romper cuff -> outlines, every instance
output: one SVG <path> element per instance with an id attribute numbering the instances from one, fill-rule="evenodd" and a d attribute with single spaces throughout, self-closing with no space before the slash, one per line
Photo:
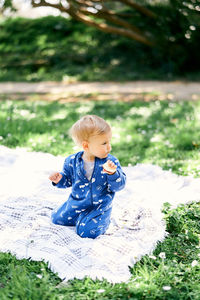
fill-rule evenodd
<path id="1" fill-rule="evenodd" d="M 113 181 L 120 177 L 120 175 L 118 171 L 117 171 L 113 174 L 109 174 L 111 175 L 107 174 L 108 181 L 109 180 Z"/>

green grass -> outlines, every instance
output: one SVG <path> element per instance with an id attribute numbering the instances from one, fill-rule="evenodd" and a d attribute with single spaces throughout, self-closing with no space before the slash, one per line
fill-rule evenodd
<path id="1" fill-rule="evenodd" d="M 122 166 L 133 165 L 140 163 L 153 163 L 181 175 L 192 175 L 199 178 L 200 170 L 199 166 L 200 150 L 200 101 L 192 102 L 188 101 L 180 102 L 154 101 L 150 102 L 134 101 L 127 102 L 119 101 L 87 101 L 82 98 L 79 102 L 65 103 L 37 101 L 0 101 L 0 143 L 9 147 L 25 147 L 31 151 L 39 151 L 48 152 L 57 155 L 67 155 L 77 151 L 68 135 L 68 130 L 73 123 L 84 114 L 97 114 L 107 120 L 113 129 L 112 153 L 119 158 Z M 59 278 L 49 270 L 45 262 L 33 262 L 26 260 L 19 261 L 13 255 L 0 253 L 0 299 L 32 299 L 36 300 L 72 299 L 166 299 L 200 300 L 200 288 L 199 278 L 200 268 L 200 208 L 199 203 L 193 203 L 186 205 L 181 205 L 176 209 L 172 209 L 169 204 L 164 205 L 163 211 L 169 236 L 163 242 L 159 243 L 152 255 L 144 257 L 130 269 L 132 276 L 130 282 L 113 285 L 105 281 L 94 281 L 89 278 L 70 281 L 66 287 L 57 287 L 60 282 Z M 165 254 L 159 256 L 160 252 Z"/>
<path id="2" fill-rule="evenodd" d="M 200 101 L 192 102 L 187 101 L 180 103 L 176 102 L 158 101 L 147 102 L 135 101 L 126 102 L 120 101 L 86 101 L 84 96 L 79 102 L 69 103 L 33 101 L 0 101 L 0 143 L 9 147 L 25 147 L 31 150 L 47 152 L 57 155 L 68 155 L 77 150 L 68 134 L 68 131 L 72 124 L 84 114 L 96 114 L 106 119 L 111 125 L 113 130 L 112 151 L 120 160 L 122 165 L 126 166 L 149 162 L 157 164 L 166 169 L 171 169 L 175 172 L 183 175 L 190 174 L 198 176 L 200 171 L 199 165 L 200 153 Z"/>

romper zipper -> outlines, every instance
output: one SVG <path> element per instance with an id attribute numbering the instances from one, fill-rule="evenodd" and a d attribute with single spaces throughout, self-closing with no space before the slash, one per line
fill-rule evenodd
<path id="1" fill-rule="evenodd" d="M 89 183 L 89 185 L 91 192 L 91 203 L 93 206 L 93 202 L 92 199 L 93 201 L 92 196 L 92 179 L 96 166 L 96 162 L 97 158 L 95 157 L 94 167 L 93 170 L 90 180 L 89 181 L 85 175 L 85 177 Z M 84 165 L 83 158 L 82 160 L 82 161 Z M 83 167 L 84 169 L 84 166 Z"/>
<path id="2" fill-rule="evenodd" d="M 95 156 L 95 161 L 93 170 L 89 183 L 90 183 L 91 195 L 91 203 L 93 206 L 92 192 L 92 180 L 96 165 L 96 159 L 97 159 Z"/>
<path id="3" fill-rule="evenodd" d="M 91 178 L 90 180 L 88 180 L 91 191 L 91 203 L 93 206 L 92 196 L 92 178 L 95 170 L 96 164 L 96 156 L 95 159 L 94 168 L 92 173 Z M 81 220 L 79 220 L 79 224 L 80 224 L 83 218 L 87 216 L 90 212 L 91 211 L 87 212 Z"/>

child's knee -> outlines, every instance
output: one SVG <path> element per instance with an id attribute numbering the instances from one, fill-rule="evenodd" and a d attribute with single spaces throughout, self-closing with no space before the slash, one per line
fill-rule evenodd
<path id="1" fill-rule="evenodd" d="M 57 212 L 53 212 L 51 215 L 51 219 L 52 223 L 59 225 L 63 225 L 63 223 L 60 216 Z"/>
<path id="2" fill-rule="evenodd" d="M 91 228 L 88 223 L 88 225 L 87 226 L 83 226 L 79 225 L 76 226 L 76 231 L 79 236 L 83 238 L 90 238 L 94 239 L 105 232 L 98 230 L 98 228 L 93 228 L 95 227 Z"/>
<path id="3" fill-rule="evenodd" d="M 55 212 L 53 212 L 51 216 L 51 220 L 53 224 L 67 226 L 74 226 L 75 224 L 75 220 L 71 217 L 67 216 L 69 217 L 64 217 L 59 214 Z"/>
<path id="4" fill-rule="evenodd" d="M 76 225 L 76 231 L 79 236 L 83 238 L 90 238 L 94 239 L 100 235 L 103 235 L 106 231 L 109 226 L 110 222 L 110 218 L 109 218 L 103 222 L 100 221 L 102 220 L 97 220 L 93 218 L 89 220 L 83 220 L 86 218 L 82 218 L 80 222 L 78 221 Z"/>
<path id="5" fill-rule="evenodd" d="M 62 225 L 62 221 L 61 221 L 59 217 L 58 219 L 58 216 L 54 213 L 52 213 L 51 218 L 52 223 L 60 225 Z"/>

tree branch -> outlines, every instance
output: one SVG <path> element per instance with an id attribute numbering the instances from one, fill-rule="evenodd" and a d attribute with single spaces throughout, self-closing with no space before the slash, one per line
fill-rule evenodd
<path id="1" fill-rule="evenodd" d="M 84 15 L 88 15 L 101 18 L 106 20 L 115 24 L 136 32 L 139 34 L 142 34 L 142 31 L 137 27 L 125 21 L 117 16 L 112 12 L 104 9 L 102 10 L 98 10 L 95 14 L 91 12 L 84 8 L 80 8 L 80 10 Z"/>
<path id="2" fill-rule="evenodd" d="M 44 0 L 40 0 L 40 2 L 37 1 L 36 3 L 35 0 L 31 0 L 31 5 L 36 8 L 37 7 L 42 7 L 42 6 L 55 8 L 62 12 L 66 12 L 69 10 L 61 5 L 63 4 L 55 4 L 49 3 Z"/>
<path id="3" fill-rule="evenodd" d="M 43 6 L 56 8 L 62 12 L 68 13 L 71 17 L 86 24 L 87 25 L 94 27 L 104 32 L 116 34 L 127 37 L 149 46 L 153 46 L 155 44 L 151 41 L 141 33 L 137 27 L 135 28 L 131 25 L 129 26 L 123 22 L 126 22 L 112 15 L 112 19 L 113 23 L 117 24 L 122 26 L 122 22 L 125 28 L 121 28 L 109 25 L 105 23 L 99 23 L 88 17 L 82 12 L 77 9 L 77 5 L 74 5 L 74 3 L 79 5 L 77 1 L 69 0 L 68 1 L 68 3 L 69 7 L 67 8 L 63 7 L 61 3 L 57 4 L 55 4 L 49 3 L 44 0 L 40 0 L 40 2 L 35 2 L 35 0 L 31 0 L 32 6 L 35 7 L 39 7 Z M 104 15 L 105 16 L 101 18 L 106 18 L 110 20 L 111 22 L 111 19 L 110 19 Z M 96 16 L 93 12 L 92 16 L 94 17 Z"/>
<path id="4" fill-rule="evenodd" d="M 118 1 L 127 5 L 135 9 L 141 13 L 149 17 L 156 19 L 158 16 L 153 12 L 145 7 L 140 5 L 140 4 L 133 2 L 135 1 L 129 0 L 116 0 L 114 1 Z"/>
<path id="5" fill-rule="evenodd" d="M 145 37 L 139 34 L 127 29 L 118 28 L 113 26 L 108 25 L 105 23 L 99 23 L 95 22 L 88 17 L 81 13 L 77 11 L 74 11 L 71 9 L 68 10 L 69 15 L 70 15 L 76 19 L 86 24 L 99 29 L 102 31 L 109 33 L 117 34 L 120 35 L 125 36 L 137 41 L 149 46 L 153 46 L 154 44 L 153 42 L 149 40 Z"/>

